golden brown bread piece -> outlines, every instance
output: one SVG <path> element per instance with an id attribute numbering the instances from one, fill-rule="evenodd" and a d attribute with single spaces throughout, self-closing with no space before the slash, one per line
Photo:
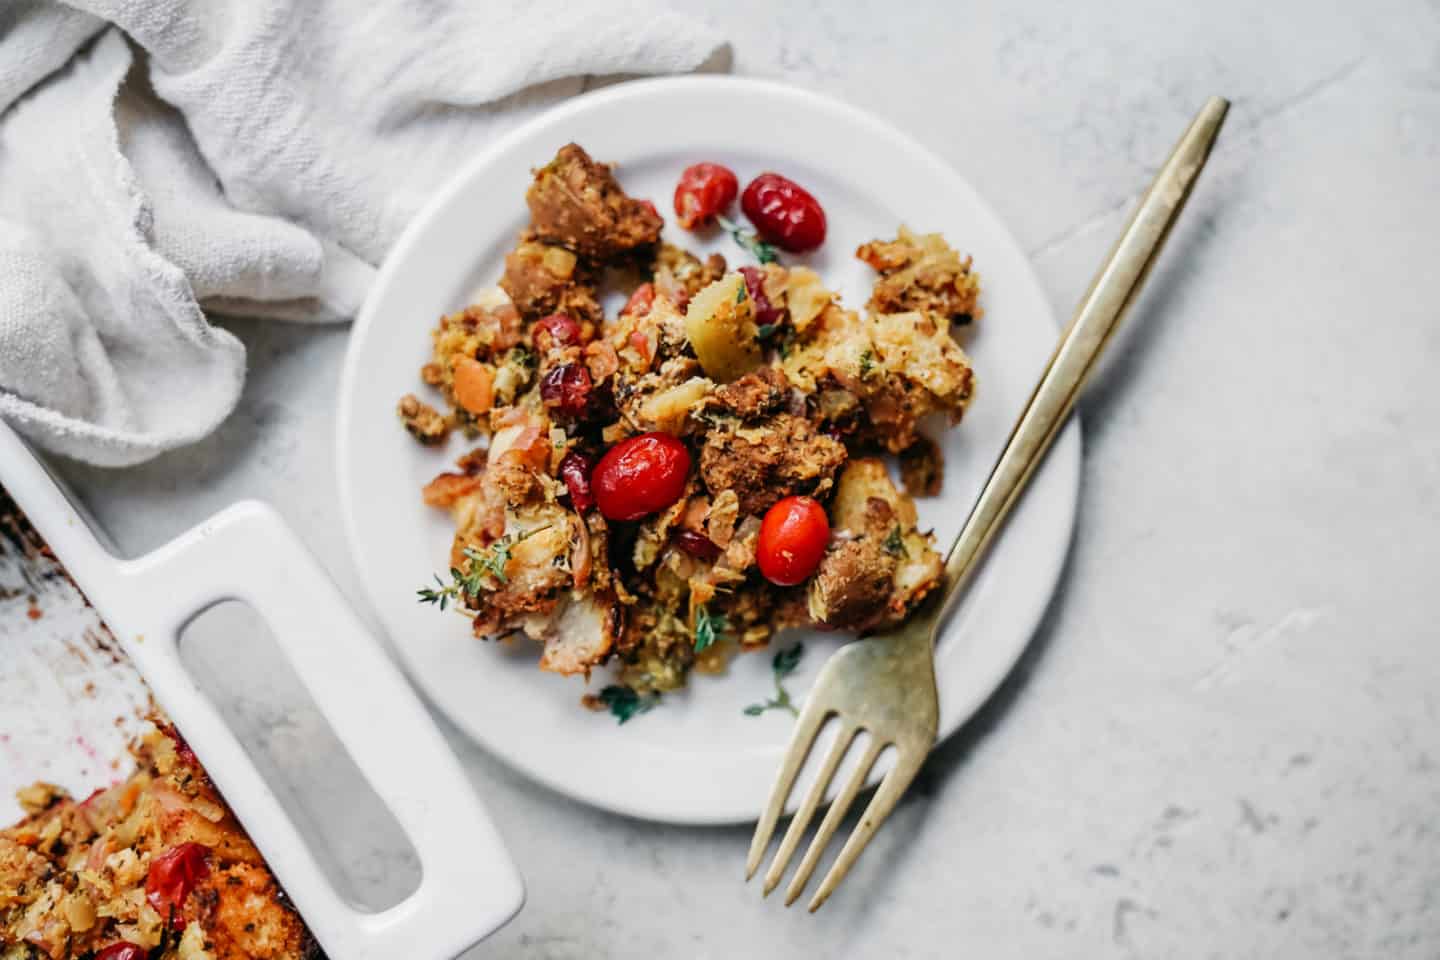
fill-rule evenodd
<path id="1" fill-rule="evenodd" d="M 711 401 L 714 406 L 745 421 L 749 421 L 765 417 L 778 412 L 786 405 L 789 384 L 783 372 L 777 368 L 766 366 L 744 375 L 738 379 L 715 389 Z"/>
<path id="2" fill-rule="evenodd" d="M 877 313 L 927 312 L 960 324 L 967 324 L 978 317 L 979 277 L 971 270 L 971 257 L 962 257 L 948 245 L 940 234 L 918 235 L 902 225 L 893 241 L 871 241 L 858 248 L 855 255 L 880 273 L 867 307 Z"/>
<path id="3" fill-rule="evenodd" d="M 429 445 L 436 445 L 443 442 L 448 436 L 451 426 L 451 421 L 430 405 L 420 400 L 414 394 L 406 394 L 397 404 L 397 412 L 406 430 L 420 442 Z"/>
<path id="4" fill-rule="evenodd" d="M 662 225 L 661 218 L 652 206 L 626 195 L 609 167 L 596 162 L 577 144 L 571 143 L 561 148 L 553 160 L 537 171 L 526 198 L 531 214 L 534 235 L 542 242 L 559 245 L 592 262 L 604 262 L 658 242 Z"/>
<path id="5" fill-rule="evenodd" d="M 578 260 L 575 253 L 562 246 L 542 243 L 523 238 L 516 248 L 505 257 L 505 271 L 499 284 L 524 319 L 532 321 L 553 313 L 566 313 L 576 319 L 597 324 L 602 320 L 601 310 L 595 295 L 592 272 Z"/>
<path id="6" fill-rule="evenodd" d="M 816 622 L 860 633 L 897 623 L 940 582 L 943 562 L 934 547 L 933 535 L 916 530 L 917 515 L 912 499 L 895 488 L 881 459 L 861 458 L 850 461 L 839 478 L 829 510 L 834 538 L 808 588 L 809 613 Z M 882 591 L 881 572 L 885 574 Z"/>
<path id="7" fill-rule="evenodd" d="M 787 495 L 820 493 L 827 489 L 836 470 L 845 459 L 847 451 L 842 443 L 819 433 L 809 421 L 790 414 L 781 414 L 752 425 L 721 425 L 706 434 L 700 457 L 700 474 L 712 494 L 731 489 L 739 496 L 739 509 L 742 514 L 760 514 Z"/>
<path id="8" fill-rule="evenodd" d="M 938 496 L 943 484 L 943 455 L 938 445 L 930 438 L 920 435 L 899 454 L 900 471 L 906 494 L 917 497 Z"/>

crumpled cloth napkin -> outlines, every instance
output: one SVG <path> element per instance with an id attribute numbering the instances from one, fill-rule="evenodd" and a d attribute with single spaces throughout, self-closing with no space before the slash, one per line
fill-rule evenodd
<path id="1" fill-rule="evenodd" d="M 51 451 L 102 465 L 129 465 L 203 437 L 232 411 L 244 382 L 245 350 L 231 334 L 207 322 L 205 312 L 308 320 L 346 319 L 357 309 L 388 246 L 428 194 L 495 134 L 559 96 L 579 92 L 583 75 L 686 71 L 713 57 L 723 44 L 709 28 L 644 0 L 74 0 L 8 0 L 0 9 L 0 416 Z"/>

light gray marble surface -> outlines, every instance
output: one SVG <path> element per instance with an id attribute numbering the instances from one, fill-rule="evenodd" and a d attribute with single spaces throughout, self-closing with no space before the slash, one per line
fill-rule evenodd
<path id="1" fill-rule="evenodd" d="M 733 38 L 735 72 L 781 79 L 843 97 L 889 118 L 950 159 L 1012 224 L 1062 314 L 1078 297 L 1135 198 L 1194 109 L 1212 92 L 1236 104 L 1216 156 L 1150 287 L 1082 409 L 1087 434 L 1078 530 L 1059 593 L 1020 668 L 975 722 L 936 753 L 921 781 L 837 897 L 818 917 L 787 911 L 739 882 L 748 830 L 660 828 L 589 810 L 524 781 L 444 726 L 507 836 L 529 884 L 528 907 L 473 957 L 1434 957 L 1440 954 L 1440 378 L 1440 314 L 1432 291 L 1440 260 L 1440 3 L 1253 2 L 994 5 L 683 0 Z M 147 549 L 242 495 L 271 499 L 349 590 L 355 587 L 334 501 L 331 427 L 346 331 L 237 321 L 253 369 L 240 409 L 214 438 L 126 473 L 63 465 L 64 472 L 127 551 Z"/>

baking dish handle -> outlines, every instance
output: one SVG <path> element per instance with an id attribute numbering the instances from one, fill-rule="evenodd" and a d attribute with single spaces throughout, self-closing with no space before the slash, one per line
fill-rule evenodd
<path id="1" fill-rule="evenodd" d="M 453 957 L 505 923 L 522 906 L 522 880 L 483 806 L 415 694 L 326 574 L 271 507 L 255 502 L 238 503 L 154 552 L 133 561 L 120 561 L 98 541 L 80 508 L 12 430 L 0 420 L 0 479 L 117 637 L 243 823 L 327 954 L 336 960 L 425 960 Z M 421 859 L 421 883 L 407 899 L 379 913 L 360 912 L 336 893 L 275 795 L 219 713 L 187 673 L 179 656 L 178 635 L 194 615 L 228 598 L 246 601 L 266 620 L 295 671 L 348 753 L 407 835 Z"/>
<path id="2" fill-rule="evenodd" d="M 148 597 L 147 609 L 168 611 L 156 634 L 133 643 L 137 665 L 243 822 L 327 953 L 338 960 L 452 957 L 507 921 L 523 903 L 523 883 L 492 823 L 454 757 L 410 687 L 326 574 L 271 507 L 242 501 L 155 552 L 122 565 L 122 580 L 135 597 Z M 191 618 L 217 602 L 232 599 L 247 602 L 267 621 L 291 665 L 342 744 L 412 842 L 421 863 L 421 883 L 409 898 L 379 913 L 362 913 L 339 897 L 243 747 L 186 672 L 178 655 L 178 635 Z"/>

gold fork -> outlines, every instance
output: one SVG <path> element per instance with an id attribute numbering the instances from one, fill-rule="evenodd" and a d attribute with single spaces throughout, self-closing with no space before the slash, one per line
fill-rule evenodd
<path id="1" fill-rule="evenodd" d="M 885 746 L 895 746 L 896 759 L 808 906 L 813 913 L 831 895 L 916 775 L 934 742 L 939 718 L 932 649 L 944 611 L 1004 520 L 1072 408 L 1079 391 L 1116 327 L 1134 300 L 1207 159 L 1230 105 L 1214 96 L 1200 110 L 1163 165 L 1074 314 L 946 560 L 944 586 L 901 627 L 845 645 L 825 664 L 798 718 L 795 733 L 753 837 L 746 868 L 747 882 L 759 867 L 796 780 L 822 727 L 834 716 L 840 729 L 817 777 L 791 821 L 763 883 L 767 896 L 778 884 L 853 741 L 863 730 L 870 735 L 858 765 L 830 806 L 787 889 L 787 907 L 800 896 L 831 839 Z"/>

